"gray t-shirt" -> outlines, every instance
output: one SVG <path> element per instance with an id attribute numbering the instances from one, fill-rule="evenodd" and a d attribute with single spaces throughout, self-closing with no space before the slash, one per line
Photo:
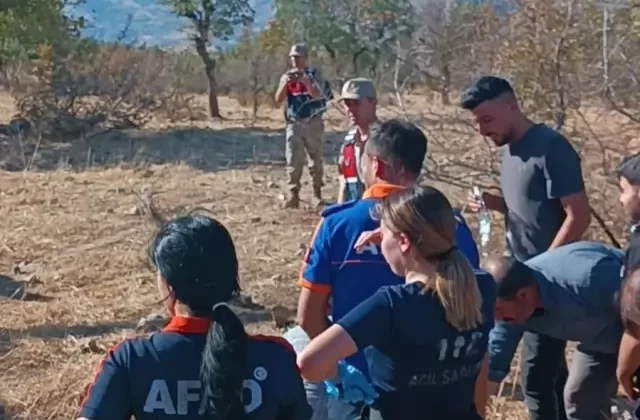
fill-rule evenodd
<path id="1" fill-rule="evenodd" d="M 502 158 L 500 182 L 507 209 L 505 224 L 507 247 L 513 256 L 519 260 L 524 261 L 547 250 L 563 223 L 566 216 L 559 198 L 580 192 L 585 190 L 581 167 L 581 158 L 565 137 L 555 130 L 543 124 L 538 124 L 531 127 L 522 138 L 505 147 Z"/>
<path id="2" fill-rule="evenodd" d="M 508 374 L 511 362 L 523 332 L 528 331 L 542 334 L 559 339 L 578 342 L 578 351 L 616 354 L 622 334 L 622 326 L 616 301 L 621 282 L 620 271 L 623 264 L 623 251 L 597 242 L 579 241 L 547 251 L 525 262 L 534 272 L 536 283 L 543 309 L 535 314 L 523 325 L 501 322 L 497 322 L 490 334 L 489 347 L 489 359 L 490 381 L 501 381 Z"/>

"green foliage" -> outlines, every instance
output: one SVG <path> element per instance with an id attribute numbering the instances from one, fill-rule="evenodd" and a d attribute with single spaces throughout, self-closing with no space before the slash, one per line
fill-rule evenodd
<path id="1" fill-rule="evenodd" d="M 3 62 L 14 59 L 31 59 L 36 57 L 39 48 L 44 45 L 63 45 L 73 39 L 77 38 L 84 23 L 83 18 L 73 19 L 65 15 L 64 8 L 67 2 L 60 0 L 3 0 L 0 4 L 0 58 Z"/>
<path id="2" fill-rule="evenodd" d="M 240 25 L 245 26 L 253 21 L 254 11 L 251 6 L 249 0 L 161 0 L 163 3 L 172 7 L 177 16 L 189 19 L 193 36 L 204 38 L 209 42 L 211 38 L 223 40 L 227 40 L 234 35 L 236 28 Z"/>
<path id="3" fill-rule="evenodd" d="M 276 0 L 276 22 L 285 30 L 287 40 L 291 43 L 301 41 L 316 49 L 325 48 L 335 60 L 341 57 L 353 61 L 353 71 L 357 71 L 358 61 L 365 65 L 380 64 L 380 49 L 393 43 L 397 36 L 409 36 L 415 26 L 411 19 L 414 15 L 411 3 L 407 0 L 355 0 L 346 2 L 342 0 Z"/>

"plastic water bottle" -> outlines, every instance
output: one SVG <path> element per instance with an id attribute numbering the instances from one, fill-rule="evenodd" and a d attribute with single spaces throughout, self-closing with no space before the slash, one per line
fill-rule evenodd
<path id="1" fill-rule="evenodd" d="M 478 226 L 479 227 L 480 243 L 482 248 L 486 247 L 489 242 L 490 238 L 491 230 L 491 217 L 488 211 L 482 198 L 482 195 L 480 190 L 477 186 L 473 186 L 473 194 L 477 200 L 481 203 L 481 207 L 477 214 Z"/>

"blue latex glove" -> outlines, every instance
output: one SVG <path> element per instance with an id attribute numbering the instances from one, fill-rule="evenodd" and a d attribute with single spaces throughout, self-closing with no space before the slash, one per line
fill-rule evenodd
<path id="1" fill-rule="evenodd" d="M 379 395 L 369 383 L 364 375 L 358 369 L 344 361 L 338 363 L 339 373 L 339 382 L 330 381 L 330 380 L 325 381 L 325 389 L 330 398 L 344 400 L 353 403 L 365 402 L 366 404 L 371 405 Z"/>

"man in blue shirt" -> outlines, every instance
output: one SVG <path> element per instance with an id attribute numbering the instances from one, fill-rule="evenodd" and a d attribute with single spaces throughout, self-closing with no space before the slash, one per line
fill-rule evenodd
<path id="1" fill-rule="evenodd" d="M 298 308 L 298 322 L 309 338 L 314 338 L 328 327 L 327 313 L 331 296 L 331 315 L 333 320 L 338 320 L 360 303 L 372 295 L 382 286 L 403 283 L 403 279 L 394 274 L 386 263 L 378 246 L 372 244 L 358 250 L 353 247 L 362 233 L 376 229 L 380 223 L 371 217 L 378 200 L 392 192 L 415 183 L 421 171 L 427 150 L 427 139 L 422 131 L 413 124 L 398 120 L 390 120 L 373 127 L 366 143 L 361 160 L 363 180 L 367 188 L 361 199 L 329 207 L 322 213 L 322 218 L 315 231 L 301 270 L 299 283 L 302 288 Z M 338 401 L 331 401 L 328 407 L 329 419 L 355 419 L 360 408 Z M 367 365 L 363 355 L 359 353 L 346 360 L 368 377 Z"/>
<path id="2" fill-rule="evenodd" d="M 525 330 L 563 340 L 578 342 L 564 390 L 564 402 L 567 419 L 580 420 L 600 418 L 600 412 L 609 413 L 609 399 L 614 396 L 617 388 L 616 375 L 617 354 L 622 334 L 622 326 L 616 301 L 621 284 L 620 275 L 624 256 L 621 251 L 596 242 L 580 241 L 547 251 L 522 263 L 513 258 L 501 258 L 488 261 L 485 268 L 494 278 L 497 284 L 496 320 L 500 321 L 491 332 L 489 346 L 489 375 L 490 387 L 495 391 L 499 382 L 508 374 L 511 362 L 521 336 Z M 550 373 L 555 367 L 549 365 Z"/>
<path id="3" fill-rule="evenodd" d="M 379 199 L 394 191 L 413 185 L 421 172 L 427 149 L 427 139 L 420 129 L 412 124 L 398 120 L 391 120 L 372 127 L 362 155 L 362 170 L 363 180 L 367 189 L 361 199 L 329 207 L 323 212 L 321 221 L 316 229 L 301 270 L 300 284 L 302 288 L 298 309 L 298 320 L 307 337 L 300 337 L 301 330 L 291 330 L 286 336 L 299 352 L 310 338 L 315 337 L 328 327 L 327 313 L 332 299 L 331 315 L 334 320 L 339 319 L 360 303 L 375 293 L 381 286 L 403 284 L 403 279 L 393 274 L 384 259 L 378 246 L 372 244 L 356 251 L 353 246 L 363 232 L 376 229 L 380 225 L 371 215 Z M 310 403 L 316 410 L 317 419 L 325 418 L 320 412 L 324 402 L 322 384 L 305 383 Z M 460 248 L 469 252 L 468 258 L 477 266 L 477 248 L 467 226 L 457 230 L 457 241 L 465 243 Z M 329 407 L 329 419 L 351 419 L 357 409 L 338 402 L 330 402 Z M 363 355 L 359 353 L 346 360 L 368 376 L 368 369 Z"/>

